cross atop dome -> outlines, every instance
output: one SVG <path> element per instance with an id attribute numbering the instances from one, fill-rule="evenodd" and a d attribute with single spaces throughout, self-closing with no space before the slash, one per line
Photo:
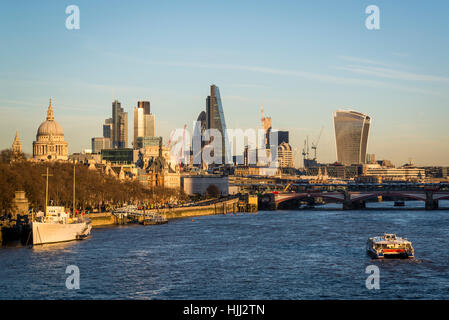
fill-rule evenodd
<path id="1" fill-rule="evenodd" d="M 52 120 L 50 121 L 54 120 L 54 116 L 51 102 L 51 97 L 49 100 L 49 105 L 47 113 L 47 120 Z"/>

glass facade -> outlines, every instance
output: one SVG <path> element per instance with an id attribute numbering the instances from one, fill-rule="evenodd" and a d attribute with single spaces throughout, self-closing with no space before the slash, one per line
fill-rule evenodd
<path id="1" fill-rule="evenodd" d="M 148 114 L 152 113 L 150 111 L 150 102 L 148 101 L 138 101 L 138 103 L 137 107 L 139 108 L 143 108 L 144 110 L 144 114 Z"/>
<path id="2" fill-rule="evenodd" d="M 145 114 L 144 117 L 144 135 L 152 137 L 155 136 L 155 115 L 151 114 Z"/>
<path id="3" fill-rule="evenodd" d="M 101 150 L 101 157 L 102 159 L 115 164 L 132 164 L 133 162 L 133 155 L 134 157 L 133 149 L 129 148 L 124 148 L 120 149 L 105 149 Z"/>
<path id="4" fill-rule="evenodd" d="M 222 150 L 215 150 L 213 151 L 218 152 L 214 155 L 222 159 L 221 163 L 224 164 L 228 159 L 231 164 L 232 162 L 232 157 L 228 139 L 226 132 L 226 126 L 219 88 L 215 85 L 211 85 L 211 94 L 207 97 L 206 104 L 206 121 L 207 129 L 217 129 L 221 133 L 222 137 Z"/>
<path id="5" fill-rule="evenodd" d="M 152 137 L 147 136 L 143 137 L 137 137 L 136 142 L 136 148 L 142 148 L 154 146 L 158 146 L 162 145 L 162 137 Z"/>
<path id="6" fill-rule="evenodd" d="M 155 137 L 155 116 L 150 113 L 150 101 L 138 101 L 138 105 L 134 110 L 134 132 L 133 147 L 136 148 L 138 147 L 137 139 L 140 137 Z"/>
<path id="7" fill-rule="evenodd" d="M 135 108 L 134 111 L 134 138 L 133 145 L 135 149 L 137 146 L 137 138 L 140 137 L 144 136 L 144 109 L 142 108 Z"/>
<path id="8" fill-rule="evenodd" d="M 103 137 L 106 138 L 112 138 L 113 119 L 111 118 L 105 120 L 105 124 L 103 126 Z"/>
<path id="9" fill-rule="evenodd" d="M 112 131 L 113 148 L 127 148 L 128 144 L 128 115 L 121 106 L 119 101 L 115 100 L 112 104 Z"/>
<path id="10" fill-rule="evenodd" d="M 271 138 L 273 138 L 273 139 L 277 137 L 277 146 L 281 145 L 284 142 L 288 144 L 289 144 L 289 131 L 282 131 L 276 130 L 272 131 L 271 128 L 270 128 L 266 134 L 266 148 L 269 149 L 271 148 Z M 274 142 L 273 140 L 273 145 L 276 144 L 275 140 Z"/>
<path id="11" fill-rule="evenodd" d="M 366 155 L 369 130 L 371 122 L 371 118 L 364 114 L 354 111 L 337 110 L 333 113 L 336 143 L 337 157 L 338 162 L 345 165 L 362 164 L 366 162 Z"/>
<path id="12" fill-rule="evenodd" d="M 96 137 L 92 138 L 92 153 L 101 153 L 101 150 L 105 149 L 109 149 L 112 147 L 110 138 L 100 137 Z"/>

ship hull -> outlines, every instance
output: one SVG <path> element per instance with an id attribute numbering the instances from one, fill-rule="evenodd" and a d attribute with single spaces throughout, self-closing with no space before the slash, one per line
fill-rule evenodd
<path id="1" fill-rule="evenodd" d="M 367 250 L 367 253 L 371 258 L 376 259 L 413 259 L 414 257 L 413 253 L 405 251 L 397 250 L 394 252 L 383 252 L 379 253 L 379 254 L 372 250 Z"/>
<path id="2" fill-rule="evenodd" d="M 68 224 L 52 223 L 32 222 L 32 229 L 33 245 L 71 241 L 84 238 L 90 234 L 91 226 L 87 222 Z"/>

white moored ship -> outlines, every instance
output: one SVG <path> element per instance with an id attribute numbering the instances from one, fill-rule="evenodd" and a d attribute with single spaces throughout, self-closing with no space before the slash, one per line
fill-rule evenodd
<path id="1" fill-rule="evenodd" d="M 64 207 L 47 206 L 47 211 L 45 216 L 37 217 L 36 220 L 32 222 L 32 231 L 33 245 L 62 242 L 84 239 L 85 237 L 89 236 L 92 227 L 89 219 L 85 218 L 71 218 L 69 213 L 64 212 Z"/>
<path id="2" fill-rule="evenodd" d="M 390 258 L 414 258 L 414 249 L 411 242 L 405 238 L 398 237 L 394 234 L 385 234 L 382 236 L 380 236 L 369 238 L 367 242 L 367 254 L 373 258 L 377 259 Z"/>
<path id="3" fill-rule="evenodd" d="M 45 214 L 41 212 L 37 217 L 33 218 L 32 224 L 32 237 L 33 245 L 71 241 L 84 239 L 90 235 L 92 227 L 89 219 L 83 216 L 79 217 L 71 217 L 69 213 L 65 211 L 64 207 L 58 206 L 47 206 L 48 198 L 48 178 L 50 175 L 47 168 L 46 176 L 45 209 Z M 73 178 L 73 215 L 75 215 L 76 202 L 75 191 L 75 167 L 74 165 Z"/>

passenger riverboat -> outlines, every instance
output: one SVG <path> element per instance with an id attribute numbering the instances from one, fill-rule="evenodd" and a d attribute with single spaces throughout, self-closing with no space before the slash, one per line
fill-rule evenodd
<path id="1" fill-rule="evenodd" d="M 143 225 L 155 225 L 164 224 L 168 223 L 168 220 L 160 215 L 161 214 L 153 214 L 153 215 L 145 217 L 141 223 Z"/>
<path id="2" fill-rule="evenodd" d="M 392 258 L 401 258 L 405 259 L 414 257 L 414 249 L 411 242 L 405 238 L 397 237 L 396 234 L 385 234 L 382 236 L 372 237 L 368 239 L 367 244 L 367 254 L 375 259 Z"/>

